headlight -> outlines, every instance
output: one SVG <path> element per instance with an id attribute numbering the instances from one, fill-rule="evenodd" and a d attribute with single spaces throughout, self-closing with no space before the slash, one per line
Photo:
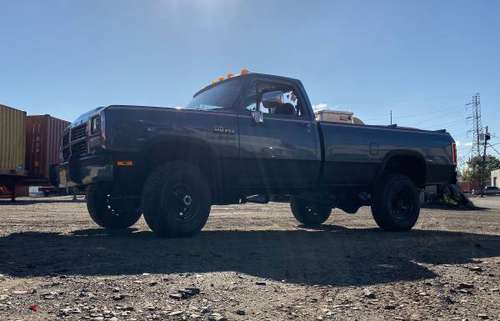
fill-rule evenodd
<path id="1" fill-rule="evenodd" d="M 90 126 L 90 134 L 93 135 L 99 133 L 101 129 L 101 122 L 99 114 L 98 116 L 91 117 Z"/>

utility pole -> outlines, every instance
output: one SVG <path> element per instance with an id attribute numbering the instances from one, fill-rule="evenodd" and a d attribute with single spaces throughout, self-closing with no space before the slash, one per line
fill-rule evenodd
<path id="1" fill-rule="evenodd" d="M 486 155 L 488 143 L 489 139 L 490 141 L 491 136 L 488 129 L 488 125 L 485 128 L 484 139 L 482 136 L 481 139 L 484 147 L 483 150 L 480 179 L 481 183 L 481 197 L 484 197 L 485 183 L 484 181 L 487 171 Z"/>
<path id="2" fill-rule="evenodd" d="M 393 119 L 392 110 L 390 110 L 390 125 L 394 124 L 393 123 Z"/>

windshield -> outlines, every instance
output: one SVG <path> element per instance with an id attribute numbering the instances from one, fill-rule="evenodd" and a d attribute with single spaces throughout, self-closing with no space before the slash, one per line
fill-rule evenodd
<path id="1" fill-rule="evenodd" d="M 242 84 L 242 78 L 236 78 L 222 83 L 212 88 L 202 92 L 195 96 L 187 106 L 189 108 L 201 110 L 214 111 L 218 111 L 223 110 L 232 109 L 233 105 L 238 97 L 240 93 Z"/>
<path id="2" fill-rule="evenodd" d="M 81 115 L 75 120 L 72 123 L 73 126 L 79 125 L 85 122 L 92 116 L 96 114 L 104 108 L 105 107 L 101 106 L 87 112 Z"/>

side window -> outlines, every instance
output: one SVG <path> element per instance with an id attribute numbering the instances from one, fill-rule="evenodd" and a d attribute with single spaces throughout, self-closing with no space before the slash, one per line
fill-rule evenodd
<path id="1" fill-rule="evenodd" d="M 258 109 L 264 114 L 274 117 L 301 118 L 304 117 L 304 113 L 303 106 L 296 91 L 292 86 L 285 84 L 259 81 L 251 83 L 243 101 L 245 110 L 249 113 Z M 257 100 L 258 102 L 258 108 L 257 107 Z"/>
<path id="2" fill-rule="evenodd" d="M 243 101 L 243 107 L 246 112 L 249 113 L 257 110 L 257 93 L 256 82 L 252 81 L 249 85 L 245 95 L 244 94 Z"/>
<path id="3" fill-rule="evenodd" d="M 277 102 L 268 102 L 264 99 L 261 100 L 259 107 L 262 112 L 267 114 L 287 116 L 294 116 L 299 118 L 303 116 L 303 114 L 299 100 L 294 90 L 292 89 L 282 89 L 284 90 L 272 91 L 273 95 L 275 95 Z M 265 91 L 262 96 L 265 97 Z"/>

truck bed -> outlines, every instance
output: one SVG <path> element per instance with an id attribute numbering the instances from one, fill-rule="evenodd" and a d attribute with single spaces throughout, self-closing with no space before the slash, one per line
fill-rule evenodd
<path id="1" fill-rule="evenodd" d="M 325 163 L 324 170 L 324 175 L 339 184 L 354 185 L 365 185 L 374 180 L 385 160 L 394 153 L 400 152 L 419 156 L 427 165 L 427 179 L 428 183 L 443 181 L 443 176 L 451 175 L 449 171 L 454 171 L 452 164 L 452 152 L 451 145 L 453 141 L 451 136 L 444 130 L 434 131 L 392 126 L 368 125 L 363 125 L 327 122 L 319 122 L 320 129 L 324 151 L 323 159 Z"/>

